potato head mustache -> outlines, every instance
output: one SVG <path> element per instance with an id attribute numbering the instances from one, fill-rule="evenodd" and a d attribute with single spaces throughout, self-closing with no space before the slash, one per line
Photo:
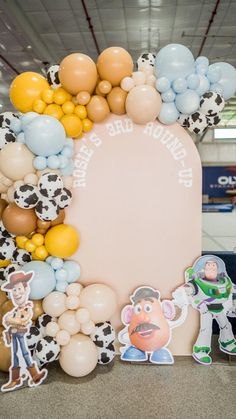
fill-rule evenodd
<path id="1" fill-rule="evenodd" d="M 139 324 L 135 327 L 131 333 L 132 336 L 135 333 L 146 332 L 152 330 L 160 330 L 160 327 L 155 324 L 151 323 L 141 323 Z"/>

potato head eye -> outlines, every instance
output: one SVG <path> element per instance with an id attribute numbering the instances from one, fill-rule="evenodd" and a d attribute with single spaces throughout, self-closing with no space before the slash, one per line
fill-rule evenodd
<path id="1" fill-rule="evenodd" d="M 152 305 L 150 303 L 146 303 L 145 305 L 144 303 L 144 310 L 147 314 L 148 313 L 152 312 Z"/>
<path id="2" fill-rule="evenodd" d="M 136 314 L 140 314 L 140 313 L 142 310 L 142 308 L 140 304 L 137 304 L 134 308 L 134 313 Z"/>

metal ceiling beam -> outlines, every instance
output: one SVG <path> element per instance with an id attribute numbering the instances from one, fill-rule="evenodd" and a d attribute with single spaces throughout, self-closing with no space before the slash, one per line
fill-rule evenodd
<path id="1" fill-rule="evenodd" d="M 36 53 L 37 57 L 43 62 L 47 62 L 52 63 L 56 62 L 56 58 L 52 52 L 48 48 L 46 44 L 40 39 L 39 34 L 35 31 L 26 15 L 21 8 L 19 4 L 14 0 L 1 0 L 1 6 L 9 19 L 13 24 L 14 26 L 18 26 L 20 30 L 25 36 L 30 45 L 32 45 L 33 49 Z"/>

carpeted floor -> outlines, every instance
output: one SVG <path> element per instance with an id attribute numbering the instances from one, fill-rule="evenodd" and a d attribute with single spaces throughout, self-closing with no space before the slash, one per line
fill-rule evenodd
<path id="1" fill-rule="evenodd" d="M 45 419 L 53 418 L 60 419 L 78 418 L 99 419 L 131 419 L 159 418 L 168 419 L 182 418 L 223 419 L 236 419 L 236 399 L 235 395 L 236 383 L 236 363 L 233 359 L 231 366 L 227 357 L 223 354 L 219 356 L 211 367 L 205 367 L 197 364 L 190 358 L 176 358 L 174 366 L 137 365 L 125 364 L 117 358 L 113 365 L 105 366 L 98 366 L 94 372 L 88 376 L 80 379 L 73 378 L 65 374 L 56 363 L 50 366 L 47 382 L 36 389 L 25 388 L 6 394 L 0 394 L 0 419 L 26 419 L 30 418 Z M 0 385 L 7 380 L 7 375 L 0 373 Z"/>

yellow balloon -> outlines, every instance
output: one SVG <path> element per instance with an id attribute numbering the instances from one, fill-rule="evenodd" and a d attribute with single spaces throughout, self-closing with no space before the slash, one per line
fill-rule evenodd
<path id="1" fill-rule="evenodd" d="M 58 257 L 65 258 L 72 256 L 76 251 L 79 247 L 80 241 L 79 235 L 77 231 L 73 226 L 66 224 L 60 224 L 51 228 L 50 228 L 46 234 L 45 239 L 45 246 L 47 250 L 50 255 Z"/>
<path id="2" fill-rule="evenodd" d="M 54 91 L 54 103 L 61 105 L 67 101 L 71 100 L 72 96 L 64 89 L 60 87 Z"/>
<path id="3" fill-rule="evenodd" d="M 42 96 L 41 96 L 43 101 L 47 104 L 52 104 L 54 100 L 54 90 L 50 89 L 47 89 L 42 92 Z"/>
<path id="4" fill-rule="evenodd" d="M 73 114 L 75 107 L 74 103 L 71 101 L 67 101 L 62 105 L 62 109 L 65 114 Z"/>
<path id="5" fill-rule="evenodd" d="M 42 114 L 44 111 L 46 107 L 46 103 L 42 100 L 40 99 L 36 99 L 33 104 L 33 111 L 38 112 L 36 113 Z"/>
<path id="6" fill-rule="evenodd" d="M 86 107 L 82 105 L 77 105 L 75 108 L 74 112 L 79 118 L 83 120 L 84 119 L 88 116 L 87 115 Z"/>
<path id="7" fill-rule="evenodd" d="M 40 246 L 43 245 L 44 241 L 44 236 L 41 234 L 37 234 L 39 233 L 35 234 L 34 234 L 31 239 L 32 243 L 36 246 Z"/>
<path id="8" fill-rule="evenodd" d="M 12 262 L 10 260 L 0 260 L 0 268 L 6 267 Z"/>
<path id="9" fill-rule="evenodd" d="M 9 93 L 10 99 L 12 103 L 16 109 L 23 113 L 32 111 L 33 107 L 33 104 L 36 99 L 40 99 L 42 91 L 49 88 L 49 84 L 43 76 L 35 72 L 24 72 L 16 77 L 13 81 L 10 87 Z"/>
<path id="10" fill-rule="evenodd" d="M 49 255 L 45 247 L 46 246 L 39 246 L 35 249 L 34 253 L 35 257 L 39 259 L 40 260 L 45 260 L 48 256 Z"/>
<path id="11" fill-rule="evenodd" d="M 16 241 L 17 247 L 19 247 L 21 249 L 25 249 L 25 245 L 28 239 L 26 236 L 18 236 L 16 237 Z"/>
<path id="12" fill-rule="evenodd" d="M 93 123 L 90 119 L 86 118 L 82 120 L 83 132 L 88 132 L 92 129 L 93 125 Z"/>
<path id="13" fill-rule="evenodd" d="M 70 137 L 75 138 L 79 136 L 82 132 L 82 123 L 79 117 L 74 114 L 70 114 L 72 115 L 64 115 L 61 119 L 60 121 L 63 125 L 65 129 L 66 133 L 67 136 Z"/>
<path id="14" fill-rule="evenodd" d="M 59 120 L 64 114 L 60 106 L 56 104 L 51 104 L 47 106 L 44 112 L 45 115 L 48 115 L 53 117 Z"/>
<path id="15" fill-rule="evenodd" d="M 30 240 L 27 240 L 26 244 L 25 242 L 25 250 L 29 252 L 34 252 L 36 248 L 35 244 Z"/>

